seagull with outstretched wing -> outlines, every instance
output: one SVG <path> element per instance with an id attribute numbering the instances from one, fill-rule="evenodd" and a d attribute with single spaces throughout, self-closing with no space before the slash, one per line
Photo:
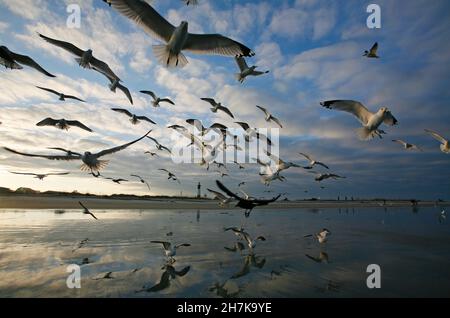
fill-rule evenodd
<path id="1" fill-rule="evenodd" d="M 280 128 L 284 128 L 283 127 L 279 119 L 275 117 L 265 108 L 257 105 L 256 107 L 262 111 L 263 111 L 265 115 L 265 119 L 267 123 L 268 122 L 272 121 L 276 123 Z"/>
<path id="2" fill-rule="evenodd" d="M 140 121 L 146 121 L 152 124 L 156 125 L 156 123 L 152 120 L 145 116 L 139 116 L 135 114 L 132 113 L 126 109 L 120 108 L 113 108 L 110 110 L 124 114 L 129 117 L 130 117 L 130 122 L 134 125 L 136 125 L 140 123 Z"/>
<path id="3" fill-rule="evenodd" d="M 56 77 L 56 76 L 48 72 L 43 68 L 29 56 L 23 55 L 18 54 L 11 51 L 5 46 L 0 46 L 0 64 L 4 66 L 13 70 L 18 70 L 23 69 L 22 64 L 30 67 L 49 77 Z"/>
<path id="4" fill-rule="evenodd" d="M 79 205 L 83 208 L 83 214 L 87 214 L 92 216 L 94 219 L 98 220 L 96 216 L 91 212 L 90 211 L 84 204 L 83 206 L 83 203 L 79 201 L 79 203 L 78 201 Z"/>
<path id="5" fill-rule="evenodd" d="M 143 90 L 141 90 L 140 93 L 148 95 L 152 97 L 152 103 L 153 107 L 160 107 L 160 103 L 167 103 L 172 105 L 176 105 L 175 104 L 171 99 L 167 98 L 161 98 L 156 95 L 153 91 Z"/>
<path id="6" fill-rule="evenodd" d="M 38 86 L 35 86 L 39 89 L 49 92 L 58 96 L 60 101 L 64 101 L 67 99 L 72 99 L 77 100 L 82 102 L 86 102 L 85 101 L 75 96 L 69 95 L 67 95 L 63 93 L 58 92 L 52 89 Z"/>
<path id="7" fill-rule="evenodd" d="M 194 34 L 188 32 L 188 22 L 184 21 L 176 28 L 164 18 L 149 4 L 142 0 L 108 0 L 108 3 L 121 14 L 134 22 L 144 30 L 147 34 L 163 43 L 162 45 L 153 45 L 153 52 L 160 63 L 170 67 L 183 67 L 189 62 L 182 52 L 186 51 L 197 54 L 207 54 L 231 56 L 253 56 L 254 52 L 244 45 L 231 39 L 219 34 Z"/>
<path id="8" fill-rule="evenodd" d="M 212 107 L 211 110 L 213 113 L 217 113 L 219 110 L 225 113 L 229 116 L 234 119 L 234 115 L 232 113 L 227 107 L 223 106 L 220 102 L 218 104 L 214 99 L 210 98 L 201 98 L 201 100 L 202 100 L 209 103 Z"/>
<path id="9" fill-rule="evenodd" d="M 315 165 L 319 165 L 327 169 L 329 169 L 329 167 L 325 164 L 321 162 L 315 160 L 312 156 L 305 153 L 299 153 L 300 155 L 304 157 L 309 161 L 309 166 L 307 167 L 303 167 L 306 169 L 312 169 Z"/>
<path id="10" fill-rule="evenodd" d="M 270 71 L 256 71 L 257 66 L 255 66 L 249 67 L 246 62 L 245 58 L 241 56 L 237 56 L 236 55 L 235 60 L 239 68 L 240 72 L 236 74 L 236 79 L 241 83 L 243 83 L 248 76 L 259 76 L 270 73 L 268 72 Z"/>
<path id="11" fill-rule="evenodd" d="M 413 150 L 424 151 L 421 148 L 416 145 L 412 144 L 409 143 L 402 140 L 396 139 L 398 140 L 392 140 L 392 141 L 397 143 L 403 146 L 404 149 L 409 150 Z"/>
<path id="12" fill-rule="evenodd" d="M 81 129 L 85 130 L 89 132 L 93 131 L 88 127 L 79 121 L 75 120 L 58 119 L 54 119 L 49 117 L 37 123 L 36 126 L 50 126 L 63 130 L 67 130 L 71 127 L 77 127 Z"/>
<path id="13" fill-rule="evenodd" d="M 33 176 L 38 179 L 41 180 L 43 180 L 49 176 L 55 176 L 68 175 L 69 173 L 70 172 L 52 173 L 40 174 L 32 173 L 28 173 L 16 172 L 10 171 L 10 173 L 18 175 L 22 175 Z"/>
<path id="14" fill-rule="evenodd" d="M 433 131 L 426 129 L 425 128 L 425 132 L 426 132 L 432 136 L 435 139 L 441 143 L 440 148 L 443 153 L 449 154 L 450 152 L 450 146 L 449 141 L 439 134 Z"/>
<path id="15" fill-rule="evenodd" d="M 377 55 L 378 47 L 378 43 L 376 42 L 371 48 L 369 51 L 365 51 L 363 56 L 367 57 L 368 58 L 381 58 Z"/>

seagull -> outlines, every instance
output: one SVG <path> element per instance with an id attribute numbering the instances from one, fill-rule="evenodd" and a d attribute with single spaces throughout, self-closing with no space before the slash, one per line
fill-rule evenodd
<path id="1" fill-rule="evenodd" d="M 274 172 L 266 174 L 260 174 L 261 178 L 261 184 L 262 182 L 265 186 L 269 186 L 271 182 L 276 181 L 274 180 L 279 180 L 282 182 L 283 182 L 287 179 L 285 177 L 280 175 L 280 171 L 275 171 L 277 172 Z"/>
<path id="2" fill-rule="evenodd" d="M 70 172 L 54 173 L 40 174 L 32 173 L 28 173 L 14 172 L 10 171 L 10 173 L 20 175 L 28 175 L 33 176 L 38 179 L 41 180 L 45 180 L 43 179 L 49 176 L 53 176 L 68 175 L 69 173 Z"/>
<path id="3" fill-rule="evenodd" d="M 357 129 L 357 134 L 361 140 L 367 140 L 377 136 L 382 138 L 381 134 L 385 132 L 377 129 L 383 123 L 392 126 L 396 125 L 398 122 L 387 107 L 382 107 L 375 113 L 370 112 L 363 104 L 357 101 L 349 100 L 332 100 L 319 103 L 324 107 L 330 109 L 334 109 L 351 113 L 359 119 L 363 126 L 362 128 Z"/>
<path id="4" fill-rule="evenodd" d="M 159 151 L 163 151 L 164 150 L 168 152 L 170 154 L 171 154 L 171 150 L 168 148 L 160 144 L 156 139 L 151 137 L 146 137 L 149 139 L 155 142 L 156 146 Z"/>
<path id="5" fill-rule="evenodd" d="M 188 130 L 183 126 L 179 125 L 173 125 L 166 127 L 169 129 L 173 129 L 177 131 L 184 131 Z"/>
<path id="6" fill-rule="evenodd" d="M 106 177 L 105 179 L 113 181 L 115 183 L 120 185 L 123 182 L 128 182 L 128 180 L 120 178 L 115 179 L 115 178 Z"/>
<path id="7" fill-rule="evenodd" d="M 318 257 L 314 257 L 310 255 L 306 254 L 304 255 L 308 258 L 318 263 L 324 263 L 322 262 L 329 263 L 329 258 L 327 253 L 322 251 L 321 250 Z"/>
<path id="8" fill-rule="evenodd" d="M 153 51 L 159 62 L 169 67 L 184 67 L 189 62 L 181 51 L 187 51 L 198 54 L 210 54 L 230 56 L 252 56 L 255 54 L 249 48 L 233 40 L 218 34 L 193 34 L 188 32 L 188 22 L 184 21 L 176 28 L 165 19 L 150 5 L 142 0 L 108 0 L 111 4 L 113 8 L 126 17 L 132 20 L 147 33 L 163 43 L 162 45 L 153 45 Z"/>
<path id="9" fill-rule="evenodd" d="M 94 219 L 98 220 L 96 216 L 91 212 L 90 212 L 88 208 L 83 205 L 84 204 L 79 201 L 79 203 L 78 201 L 79 205 L 83 208 L 83 214 L 87 214 L 92 216 Z"/>
<path id="10" fill-rule="evenodd" d="M 86 152 L 82 155 L 78 153 L 69 154 L 63 155 L 45 155 L 29 154 L 17 151 L 10 148 L 4 147 L 5 150 L 19 155 L 30 157 L 43 158 L 51 160 L 60 160 L 64 161 L 81 160 L 83 163 L 81 167 L 80 167 L 82 171 L 97 172 L 103 168 L 108 164 L 108 160 L 99 160 L 101 157 L 121 151 L 145 138 L 151 131 L 148 132 L 148 133 L 141 137 L 133 141 L 123 145 L 101 151 L 97 153 Z"/>
<path id="11" fill-rule="evenodd" d="M 240 70 L 240 72 L 236 74 L 236 78 L 240 83 L 244 82 L 246 77 L 249 76 L 258 76 L 263 75 L 269 73 L 269 71 L 263 71 L 265 72 L 260 71 L 256 71 L 257 66 L 255 66 L 249 67 L 246 62 L 245 58 L 241 56 L 237 56 L 236 55 L 235 60 Z"/>
<path id="12" fill-rule="evenodd" d="M 256 247 L 256 243 L 258 240 L 262 241 L 266 241 L 265 237 L 261 236 L 259 236 L 255 239 L 251 239 L 253 238 L 245 231 L 241 228 L 231 227 L 232 228 L 227 228 L 223 230 L 228 231 L 230 230 L 233 231 L 236 235 L 240 237 L 246 241 L 249 249 L 251 251 Z"/>
<path id="13" fill-rule="evenodd" d="M 145 154 L 148 154 L 152 156 L 152 157 L 157 156 L 159 155 L 155 152 L 147 151 L 146 150 Z"/>
<path id="14" fill-rule="evenodd" d="M 5 46 L 0 46 L 0 64 L 7 68 L 19 70 L 24 68 L 19 64 L 22 64 L 33 68 L 45 75 L 51 77 L 57 77 L 51 74 L 44 69 L 37 63 L 33 59 L 28 56 L 18 54 L 11 51 Z"/>
<path id="15" fill-rule="evenodd" d="M 339 178 L 344 179 L 347 177 L 343 177 L 335 174 L 331 174 L 329 173 L 325 174 L 317 173 L 313 171 L 310 171 L 310 173 L 314 173 L 316 174 L 315 181 L 321 182 L 321 181 L 332 178 L 333 179 L 337 180 Z"/>
<path id="16" fill-rule="evenodd" d="M 243 243 L 241 242 L 236 242 L 234 246 L 232 248 L 228 247 L 223 247 L 227 250 L 231 252 L 235 252 L 240 251 L 240 252 L 245 249 L 245 247 Z"/>
<path id="17" fill-rule="evenodd" d="M 238 166 L 239 170 L 242 170 L 246 168 L 235 160 L 233 162 Z"/>
<path id="18" fill-rule="evenodd" d="M 267 152 L 268 155 L 275 163 L 276 164 L 275 169 L 276 172 L 280 172 L 288 169 L 292 167 L 299 168 L 301 168 L 301 166 L 292 162 L 287 162 L 276 156 Z"/>
<path id="19" fill-rule="evenodd" d="M 238 200 L 236 207 L 241 207 L 239 208 L 245 209 L 245 217 L 249 217 L 251 212 L 255 207 L 267 205 L 276 201 L 280 198 L 281 194 L 269 200 L 247 199 L 240 197 L 231 191 L 223 185 L 220 181 L 216 180 L 216 183 L 219 188 L 229 196 Z"/>
<path id="20" fill-rule="evenodd" d="M 176 175 L 166 169 L 158 169 L 158 170 L 166 172 L 168 175 L 168 180 L 173 180 L 178 182 L 179 184 L 180 182 L 176 176 Z"/>
<path id="21" fill-rule="evenodd" d="M 415 150 L 424 151 L 421 148 L 416 145 L 408 143 L 402 140 L 392 140 L 392 141 L 400 144 L 405 148 L 403 149 L 410 150 Z"/>
<path id="22" fill-rule="evenodd" d="M 55 119 L 49 118 L 47 118 L 43 120 L 36 124 L 36 126 L 52 126 L 62 130 L 66 130 L 66 131 L 72 126 L 74 126 L 80 128 L 89 132 L 93 132 L 92 131 L 91 129 L 80 122 L 75 120 Z"/>
<path id="23" fill-rule="evenodd" d="M 208 191 L 214 195 L 214 199 L 219 200 L 219 205 L 223 207 L 224 206 L 231 202 L 233 200 L 231 197 L 227 197 L 225 196 L 221 193 L 220 192 L 209 189 L 206 190 Z"/>
<path id="24" fill-rule="evenodd" d="M 186 3 L 187 6 L 192 5 L 198 5 L 198 0 L 181 0 Z"/>
<path id="25" fill-rule="evenodd" d="M 111 110 L 127 115 L 129 118 L 130 116 L 130 122 L 134 125 L 136 125 L 140 123 L 140 121 L 146 121 L 152 124 L 156 125 L 156 123 L 152 120 L 145 116 L 138 116 L 132 113 L 125 109 L 119 108 L 112 108 Z"/>
<path id="26" fill-rule="evenodd" d="M 365 51 L 363 56 L 370 58 L 380 58 L 377 54 L 378 47 L 378 43 L 376 42 L 369 51 Z"/>
<path id="27" fill-rule="evenodd" d="M 49 149 L 61 151 L 66 153 L 66 154 L 70 156 L 74 155 L 81 156 L 81 154 L 71 151 L 72 150 L 67 150 L 63 148 L 55 147 L 50 147 L 46 148 Z"/>
<path id="28" fill-rule="evenodd" d="M 246 182 L 240 182 L 238 185 L 238 187 L 240 187 L 246 185 Z"/>
<path id="29" fill-rule="evenodd" d="M 111 91 L 115 93 L 117 88 L 121 90 L 126 96 L 132 105 L 133 105 L 133 100 L 130 92 L 129 89 L 120 83 L 120 79 L 116 78 L 111 78 L 107 77 L 110 81 L 109 87 Z"/>
<path id="30" fill-rule="evenodd" d="M 218 104 L 214 99 L 210 98 L 202 98 L 200 99 L 211 104 L 212 108 L 210 109 L 213 113 L 217 113 L 219 110 L 225 113 L 234 119 L 234 115 L 232 113 L 227 107 L 223 106 L 220 102 Z"/>
<path id="31" fill-rule="evenodd" d="M 257 105 L 256 107 L 262 111 L 263 111 L 266 117 L 265 118 L 266 122 L 268 122 L 272 121 L 276 123 L 281 128 L 283 128 L 281 123 L 278 119 L 268 112 L 266 108 L 262 107 Z"/>
<path id="32" fill-rule="evenodd" d="M 330 236 L 331 234 L 331 232 L 327 229 L 325 228 L 320 231 L 320 232 L 313 235 L 311 234 L 303 236 L 306 237 L 313 237 L 317 238 L 317 239 L 319 243 L 323 243 L 327 242 L 329 234 Z"/>
<path id="33" fill-rule="evenodd" d="M 246 132 L 245 140 L 248 142 L 248 140 L 249 142 L 251 137 L 256 137 L 258 140 L 265 139 L 268 145 L 272 145 L 272 141 L 266 136 L 256 131 L 256 129 L 250 127 L 248 123 L 242 122 L 234 122 L 237 124 Z"/>
<path id="34" fill-rule="evenodd" d="M 54 94 L 58 96 L 60 101 L 65 101 L 65 99 L 74 99 L 82 102 L 86 102 L 85 101 L 77 97 L 71 95 L 67 95 L 48 88 L 37 86 L 36 87 L 40 89 Z"/>
<path id="35" fill-rule="evenodd" d="M 433 131 L 426 129 L 425 128 L 425 132 L 426 132 L 432 136 L 432 137 L 440 142 L 441 142 L 440 148 L 443 153 L 449 154 L 450 152 L 450 145 L 448 140 L 443 137 L 439 134 Z"/>
<path id="36" fill-rule="evenodd" d="M 323 163 L 315 160 L 312 156 L 309 155 L 304 153 L 298 153 L 302 156 L 306 158 L 309 162 L 309 166 L 304 168 L 307 169 L 312 169 L 315 165 L 319 165 L 325 167 L 327 169 L 329 169 L 329 167 Z"/>
<path id="37" fill-rule="evenodd" d="M 47 42 L 51 44 L 59 47 L 78 57 L 75 59 L 82 68 L 92 69 L 99 72 L 110 79 L 121 81 L 118 77 L 110 68 L 106 63 L 94 57 L 91 49 L 84 51 L 77 47 L 71 43 L 53 39 L 38 33 L 39 36 Z"/>
<path id="38" fill-rule="evenodd" d="M 181 247 L 188 247 L 192 245 L 186 243 L 175 245 L 165 241 L 151 241 L 151 243 L 153 243 L 162 244 L 165 251 L 165 253 L 166 257 L 170 259 L 172 261 L 174 261 L 174 258 L 173 258 L 176 254 L 177 249 Z"/>
<path id="39" fill-rule="evenodd" d="M 175 105 L 175 103 L 171 100 L 168 98 L 162 98 L 158 97 L 155 93 L 151 91 L 141 90 L 140 93 L 148 95 L 150 95 L 153 99 L 152 103 L 153 107 L 160 107 L 160 103 L 163 102 L 168 103 L 172 105 Z"/>
<path id="40" fill-rule="evenodd" d="M 138 175 L 133 175 L 133 174 L 129 176 L 133 177 L 138 178 L 141 183 L 146 184 L 147 187 L 149 191 L 150 189 L 151 191 L 149 183 L 143 179 L 143 178 Z"/>

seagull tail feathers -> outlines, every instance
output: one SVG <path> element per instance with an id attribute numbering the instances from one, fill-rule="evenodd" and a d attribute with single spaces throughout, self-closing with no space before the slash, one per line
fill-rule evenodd
<path id="1" fill-rule="evenodd" d="M 244 79 L 244 76 L 243 78 L 241 73 L 236 73 L 235 76 L 236 80 L 240 82 L 241 83 L 243 83 Z"/>
<path id="2" fill-rule="evenodd" d="M 76 62 L 80 65 L 81 65 L 82 59 L 83 58 L 75 58 Z M 88 69 L 91 69 L 91 67 L 88 63 L 86 66 L 82 66 Z"/>
<path id="3" fill-rule="evenodd" d="M 358 129 L 357 128 L 356 132 L 360 140 L 365 141 L 372 139 L 376 134 L 377 133 L 371 130 L 366 127 L 363 127 Z"/>
<path id="4" fill-rule="evenodd" d="M 167 45 L 154 45 L 152 48 L 155 56 L 161 64 L 163 64 L 167 66 L 168 67 L 178 67 L 182 68 L 188 64 L 188 61 L 186 57 L 181 52 L 177 55 L 172 53 Z"/>

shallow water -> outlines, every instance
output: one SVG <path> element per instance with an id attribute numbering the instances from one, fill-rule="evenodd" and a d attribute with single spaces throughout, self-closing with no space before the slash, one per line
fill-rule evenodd
<path id="1" fill-rule="evenodd" d="M 441 208 L 389 208 L 361 209 L 318 209 L 256 210 L 246 221 L 238 210 L 194 211 L 145 210 L 141 211 L 111 211 L 95 210 L 98 221 L 76 211 L 57 213 L 52 210 L 31 211 L 11 210 L 0 210 L 0 297 L 394 297 L 450 297 L 450 221 L 439 217 Z M 259 241 L 251 256 L 248 250 L 233 252 L 224 248 L 234 246 L 238 238 L 231 232 L 224 232 L 223 227 L 240 226 L 245 221 L 245 230 L 255 237 L 264 235 L 266 242 Z M 162 268 L 167 262 L 161 245 L 149 243 L 152 240 L 165 240 L 177 243 L 190 243 L 191 247 L 183 247 L 178 250 L 173 268 Z M 366 284 L 368 264 L 378 264 L 381 268 L 381 289 L 369 289 Z M 69 264 L 80 264 L 81 272 L 81 289 L 69 289 L 66 284 Z M 325 245 L 304 236 L 325 227 L 333 233 Z M 113 272 L 110 279 L 101 279 L 107 272 Z M 170 270 L 178 271 L 179 275 L 170 276 Z M 85 239 L 89 240 L 79 248 L 79 243 Z M 88 264 L 81 263 L 87 258 Z"/>

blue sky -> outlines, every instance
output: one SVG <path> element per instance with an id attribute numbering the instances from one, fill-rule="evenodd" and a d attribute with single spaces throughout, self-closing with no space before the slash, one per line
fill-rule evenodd
<path id="1" fill-rule="evenodd" d="M 189 65 L 181 70 L 166 69 L 155 61 L 151 46 L 158 43 L 102 1 L 0 0 L 0 41 L 13 51 L 31 56 L 58 78 L 50 79 L 27 67 L 23 71 L 0 70 L 0 119 L 0 145 L 45 154 L 45 148 L 56 145 L 76 150 L 99 150 L 134 139 L 150 128 L 144 124 L 133 127 L 121 116 L 110 111 L 110 107 L 123 107 L 148 116 L 158 123 L 152 134 L 169 146 L 173 141 L 165 126 L 183 122 L 188 118 L 199 118 L 207 125 L 218 121 L 234 126 L 223 114 L 212 114 L 199 97 L 214 97 L 232 110 L 238 118 L 251 123 L 256 127 L 276 127 L 265 123 L 262 114 L 254 110 L 257 104 L 265 106 L 285 124 L 281 131 L 280 154 L 284 160 L 306 164 L 297 153 L 306 151 L 331 166 L 333 172 L 346 176 L 345 180 L 324 182 L 324 190 L 314 181 L 312 175 L 301 169 L 290 169 L 283 173 L 287 181 L 273 183 L 270 189 L 276 192 L 289 192 L 291 198 L 348 196 L 363 197 L 450 198 L 450 157 L 440 152 L 438 143 L 424 133 L 424 128 L 433 129 L 450 139 L 449 119 L 450 39 L 450 3 L 446 1 L 377 1 L 382 10 L 382 29 L 370 31 L 366 26 L 366 6 L 372 2 L 308 0 L 286 1 L 253 1 L 199 0 L 200 6 L 187 7 L 177 0 L 151 2 L 158 11 L 174 25 L 186 19 L 192 32 L 223 34 L 244 43 L 257 53 L 247 62 L 272 71 L 267 76 L 249 79 L 242 85 L 235 81 L 236 66 L 232 58 L 200 56 L 187 53 Z M 79 163 L 63 163 L 17 157 L 0 150 L 0 186 L 15 188 L 25 185 L 32 188 L 99 193 L 148 193 L 138 182 L 117 186 L 107 181 L 90 178 L 78 170 Z M 149 159 L 143 152 L 154 148 L 151 142 L 144 142 L 111 157 L 104 175 L 127 178 L 132 173 L 142 174 L 152 184 L 152 194 L 195 193 L 195 184 L 200 181 L 210 188 L 219 176 L 197 165 L 175 165 L 169 158 Z M 387 105 L 399 121 L 399 126 L 384 129 L 388 134 L 383 140 L 359 141 L 354 131 L 360 124 L 350 115 L 321 108 L 318 102 L 329 99 L 352 99 L 360 101 L 373 111 Z M 104 76 L 80 68 L 69 54 L 42 41 L 35 32 L 73 43 L 84 49 L 92 48 L 95 56 L 107 62 L 132 92 L 135 103 L 132 107 L 122 94 L 109 92 Z M 242 180 L 247 182 L 247 191 L 261 196 L 267 188 L 259 181 L 258 167 L 249 165 L 243 172 L 230 165 L 230 176 L 222 181 L 234 188 Z M 49 128 L 38 128 L 34 124 L 46 117 L 63 117 L 81 120 L 96 131 L 92 134 L 72 129 L 68 133 Z M 7 171 L 71 171 L 70 176 L 50 178 L 43 182 L 25 177 L 13 176 Z M 47 86 L 87 99 L 87 104 L 57 101 L 53 96 L 35 89 L 34 85 Z M 148 99 L 138 93 L 143 88 L 175 100 L 176 106 L 153 109 Z M 81 9 L 81 29 L 66 28 L 66 5 L 79 2 Z M 390 140 L 398 138 L 420 145 L 425 151 L 421 153 L 407 152 Z M 380 44 L 380 60 L 363 59 L 361 54 L 377 40 Z M 164 167 L 174 171 L 181 180 L 181 185 L 169 182 L 157 169 Z"/>

